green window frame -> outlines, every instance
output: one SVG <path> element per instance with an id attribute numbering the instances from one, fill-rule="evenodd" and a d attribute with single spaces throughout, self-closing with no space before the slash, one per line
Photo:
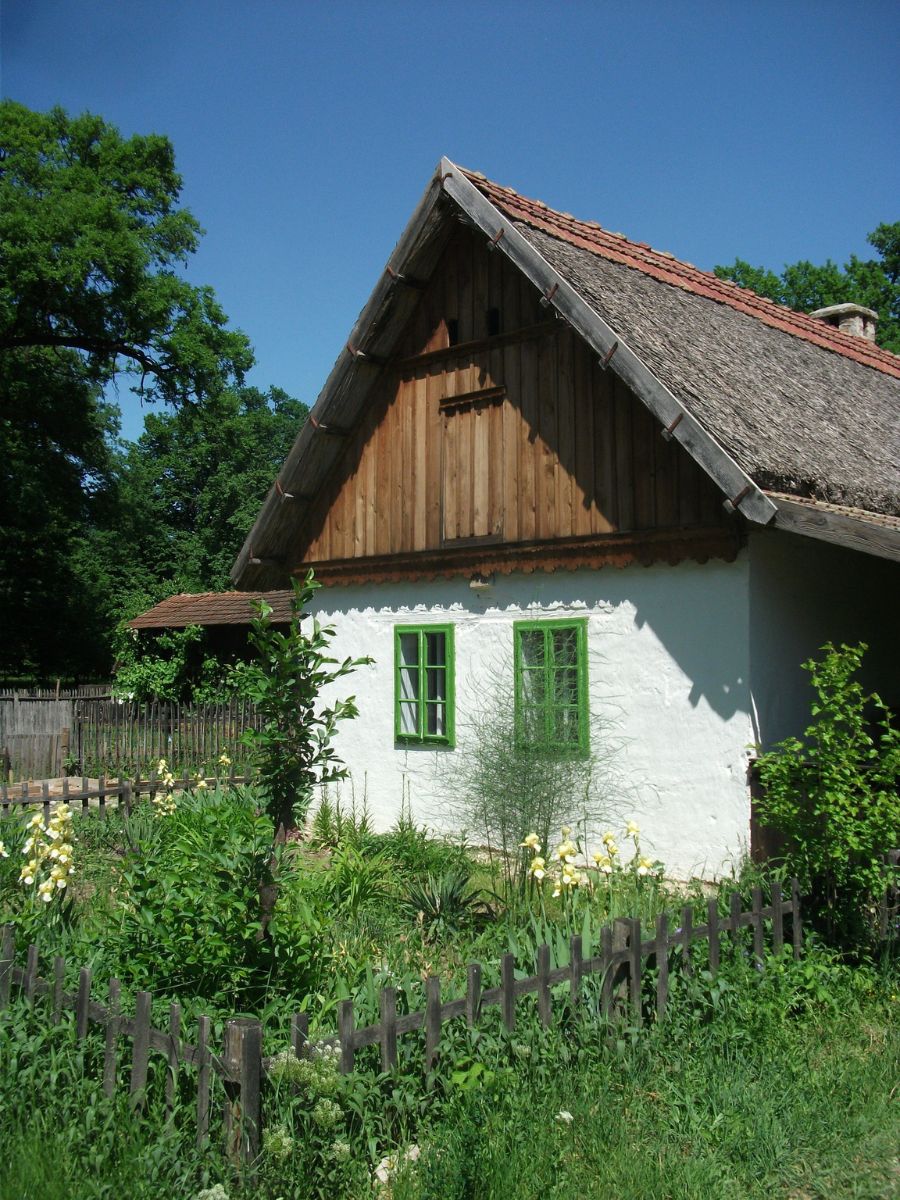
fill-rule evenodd
<path id="1" fill-rule="evenodd" d="M 451 624 L 421 624 L 395 626 L 395 740 L 408 744 L 455 745 L 455 694 L 454 629 Z"/>
<path id="2" fill-rule="evenodd" d="M 514 622 L 515 709 L 517 734 L 523 744 L 579 754 L 589 753 L 590 731 L 588 700 L 587 619 L 530 620 Z"/>

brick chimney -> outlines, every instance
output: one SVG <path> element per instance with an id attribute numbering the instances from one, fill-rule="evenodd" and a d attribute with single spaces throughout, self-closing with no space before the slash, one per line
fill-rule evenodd
<path id="1" fill-rule="evenodd" d="M 878 314 L 872 310 L 854 303 L 845 303 L 826 307 L 813 311 L 809 315 L 844 332 L 865 338 L 870 341 L 875 342 Z"/>

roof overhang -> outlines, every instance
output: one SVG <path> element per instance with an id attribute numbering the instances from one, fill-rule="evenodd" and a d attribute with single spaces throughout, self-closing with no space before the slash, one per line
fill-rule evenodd
<path id="1" fill-rule="evenodd" d="M 787 494 L 770 492 L 769 497 L 778 505 L 773 528 L 829 542 L 875 556 L 900 561 L 900 518 Z"/>

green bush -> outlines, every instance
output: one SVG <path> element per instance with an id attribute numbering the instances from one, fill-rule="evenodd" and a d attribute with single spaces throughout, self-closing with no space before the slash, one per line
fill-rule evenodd
<path id="1" fill-rule="evenodd" d="M 146 809 L 131 827 L 134 839 L 123 861 L 118 891 L 121 915 L 116 948 L 120 977 L 165 992 L 183 992 L 195 998 L 238 1000 L 245 1008 L 260 1003 L 275 965 L 275 945 L 265 926 L 267 892 L 289 867 L 283 853 L 273 857 L 271 820 L 259 811 L 254 793 L 248 789 L 218 789 L 180 798 L 171 813 L 146 818 Z"/>
<path id="2" fill-rule="evenodd" d="M 820 660 L 811 659 L 802 665 L 810 674 L 815 697 L 811 707 L 812 720 L 801 739 L 788 738 L 760 757 L 758 764 L 763 791 L 757 807 L 761 819 L 786 835 L 786 868 L 799 879 L 803 892 L 809 897 L 808 912 L 820 930 L 833 942 L 856 948 L 871 946 L 875 931 L 877 909 L 886 885 L 883 856 L 896 847 L 900 833 L 900 733 L 891 726 L 889 710 L 877 694 L 866 694 L 856 677 L 867 646 L 827 645 Z"/>

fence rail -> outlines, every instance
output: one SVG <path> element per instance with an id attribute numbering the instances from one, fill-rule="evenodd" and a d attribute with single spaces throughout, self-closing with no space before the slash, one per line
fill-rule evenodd
<path id="1" fill-rule="evenodd" d="M 674 930 L 668 913 L 658 916 L 653 936 L 644 940 L 639 919 L 619 919 L 601 930 L 600 955 L 584 955 L 581 936 L 570 939 L 570 963 L 551 969 L 551 951 L 546 943 L 537 950 L 537 974 L 516 980 L 514 955 L 501 957 L 499 986 L 481 989 L 482 965 L 469 964 L 465 996 L 442 1001 L 440 978 L 432 976 L 425 980 L 425 1008 L 398 1014 L 396 988 L 386 986 L 379 994 L 379 1022 L 356 1028 L 352 1000 L 341 1001 L 336 1014 L 340 1072 L 353 1072 L 357 1050 L 378 1045 L 382 1070 L 391 1071 L 399 1064 L 398 1039 L 405 1034 L 424 1029 L 426 1072 L 433 1068 L 439 1053 L 443 1024 L 464 1017 L 469 1026 L 477 1025 L 486 1009 L 498 1006 L 503 1027 L 510 1032 L 516 1028 L 517 1004 L 524 996 L 535 995 L 540 1022 L 545 1026 L 553 1024 L 554 986 L 568 984 L 566 1003 L 574 1010 L 589 1010 L 610 1021 L 626 1015 L 639 1027 L 647 1018 L 665 1019 L 672 967 L 689 976 L 693 969 L 692 949 L 699 940 L 709 942 L 708 965 L 714 975 L 720 967 L 725 936 L 731 953 L 744 955 L 743 930 L 752 930 L 752 955 L 760 970 L 764 969 L 766 923 L 770 924 L 772 951 L 781 954 L 785 945 L 785 917 L 790 916 L 790 943 L 795 959 L 802 951 L 801 903 L 797 881 L 792 881 L 790 899 L 784 898 L 780 883 L 771 884 L 772 902 L 764 906 L 761 888 L 753 888 L 751 908 L 744 912 L 739 893 L 731 894 L 728 916 L 720 916 L 716 899 L 708 900 L 706 923 L 695 925 L 693 909 L 686 905 Z M 210 1045 L 211 1019 L 201 1015 L 195 1043 L 183 1040 L 181 1006 L 170 1004 L 167 1030 L 151 1026 L 152 992 L 136 992 L 134 1017 L 123 1014 L 119 980 L 109 980 L 106 1005 L 92 999 L 92 973 L 86 966 L 79 969 L 77 991 L 65 990 L 66 960 L 55 957 L 52 981 L 38 975 L 38 948 L 30 944 L 24 967 L 15 962 L 14 928 L 5 926 L 0 954 L 0 1011 L 9 1005 L 12 983 L 19 984 L 28 1003 L 45 994 L 51 998 L 53 1022 L 58 1023 L 63 1009 L 75 1012 L 76 1037 L 83 1041 L 92 1022 L 104 1027 L 103 1089 L 110 1096 L 118 1086 L 119 1042 L 131 1040 L 129 1090 L 136 1103 L 144 1103 L 150 1053 L 154 1050 L 167 1058 L 165 1104 L 170 1112 L 174 1105 L 179 1068 L 193 1069 L 197 1076 L 196 1124 L 199 1143 L 209 1135 L 212 1079 L 219 1076 L 225 1091 L 224 1120 L 226 1146 L 235 1156 L 251 1162 L 258 1155 L 262 1128 L 261 1094 L 270 1060 L 264 1056 L 262 1023 L 254 1019 L 228 1021 L 221 1053 Z M 291 1047 L 298 1057 L 308 1056 L 335 1039 L 326 1037 L 313 1044 L 308 1041 L 308 1013 L 298 1011 L 291 1019 Z M 653 959 L 657 973 L 652 991 L 645 989 L 645 964 Z M 592 974 L 600 977 L 599 995 L 588 995 L 582 984 Z"/>
<path id="2" fill-rule="evenodd" d="M 73 787 L 70 779 L 65 776 L 58 785 L 47 780 L 14 785 L 0 784 L 0 810 L 4 816 L 19 807 L 42 805 L 44 818 L 49 818 L 52 805 L 58 803 L 81 804 L 82 814 L 92 809 L 92 801 L 97 801 L 96 810 L 101 817 L 106 815 L 108 802 L 115 801 L 115 805 L 129 813 L 133 803 L 143 795 L 149 795 L 151 800 L 169 790 L 154 770 L 146 779 L 107 779 L 102 775 L 94 786 L 87 777 L 81 777 L 80 786 Z M 171 791 L 183 791 L 197 788 L 199 779 L 203 779 L 207 788 L 220 784 L 241 785 L 252 781 L 254 777 L 250 772 L 237 773 L 232 765 L 227 773 L 219 776 L 190 776 L 186 773 L 175 779 Z"/>

